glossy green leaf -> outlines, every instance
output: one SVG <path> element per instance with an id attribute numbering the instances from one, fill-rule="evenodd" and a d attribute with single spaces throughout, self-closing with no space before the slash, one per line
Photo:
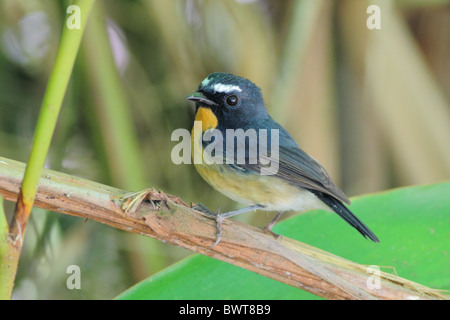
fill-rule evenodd
<path id="1" fill-rule="evenodd" d="M 404 188 L 354 198 L 351 208 L 375 233 L 380 239 L 380 244 L 373 243 L 363 238 L 335 214 L 317 211 L 287 219 L 275 226 L 273 231 L 312 245 L 361 264 L 377 265 L 386 272 L 396 272 L 400 276 L 437 289 L 450 289 L 450 181 L 439 184 Z M 118 299 L 313 299 L 317 297 L 309 293 L 223 262 L 199 255 L 194 255 L 141 282 L 119 295 Z"/>

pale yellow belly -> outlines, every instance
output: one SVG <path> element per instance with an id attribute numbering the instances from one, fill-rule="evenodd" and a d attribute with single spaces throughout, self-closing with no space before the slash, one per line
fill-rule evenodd
<path id="1" fill-rule="evenodd" d="M 278 211 L 287 211 L 291 210 L 300 211 L 305 211 L 313 209 L 323 209 L 328 210 L 330 209 L 312 193 L 293 186 L 281 179 L 273 176 L 268 176 L 255 174 L 239 173 L 225 165 L 216 165 L 196 164 L 196 169 L 203 178 L 206 181 L 217 190 L 233 200 L 248 205 L 258 204 L 265 207 L 261 210 Z"/>

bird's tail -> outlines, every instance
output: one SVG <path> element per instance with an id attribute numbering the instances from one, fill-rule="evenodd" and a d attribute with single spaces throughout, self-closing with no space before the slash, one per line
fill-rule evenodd
<path id="1" fill-rule="evenodd" d="M 309 190 L 312 192 L 322 201 L 328 206 L 342 218 L 359 232 L 365 237 L 370 239 L 375 242 L 379 242 L 379 240 L 375 234 L 360 220 L 344 205 L 340 201 L 333 197 L 329 195 L 319 191 L 313 190 Z"/>

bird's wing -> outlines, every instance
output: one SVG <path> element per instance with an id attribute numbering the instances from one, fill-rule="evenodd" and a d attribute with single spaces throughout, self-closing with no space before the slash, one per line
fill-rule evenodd
<path id="1" fill-rule="evenodd" d="M 293 185 L 302 188 L 316 190 L 327 194 L 345 203 L 350 204 L 350 200 L 333 182 L 324 168 L 315 160 L 301 149 L 287 131 L 274 121 L 274 120 L 268 128 L 277 129 L 279 136 L 279 148 L 278 153 L 279 157 L 275 156 L 277 152 L 272 152 L 271 142 L 274 137 L 268 132 L 269 138 L 267 142 L 269 152 L 265 155 L 260 152 L 256 161 L 249 161 L 249 155 L 253 150 L 254 146 L 240 146 L 237 140 L 237 148 L 242 147 L 247 148 L 246 159 L 245 163 L 232 164 L 236 169 L 252 171 L 258 173 L 270 174 L 287 181 Z M 268 171 L 268 167 L 273 168 Z M 257 143 L 260 145 L 261 141 Z"/>
<path id="2" fill-rule="evenodd" d="M 330 195 L 350 205 L 350 201 L 348 198 L 333 182 L 324 168 L 315 160 L 298 147 L 293 147 L 287 148 L 280 145 L 279 153 L 278 170 L 274 175 L 302 188 L 320 191 Z M 258 171 L 262 169 L 261 165 L 258 169 Z"/>

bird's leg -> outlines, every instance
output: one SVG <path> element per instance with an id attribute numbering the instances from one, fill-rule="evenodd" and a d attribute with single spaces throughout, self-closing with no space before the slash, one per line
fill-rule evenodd
<path id="1" fill-rule="evenodd" d="M 213 213 L 210 209 L 201 204 L 197 204 L 199 205 L 194 208 L 198 208 L 201 211 L 214 218 L 216 222 L 217 232 L 216 237 L 216 241 L 210 246 L 212 247 L 216 245 L 221 241 L 222 231 L 222 223 L 225 218 L 229 218 L 243 213 L 259 209 L 264 207 L 261 205 L 254 205 L 240 209 L 223 213 L 220 212 L 220 208 L 219 207 L 217 213 Z"/>
<path id="2" fill-rule="evenodd" d="M 283 211 L 279 211 L 272 220 L 264 229 L 264 231 L 271 234 L 277 239 L 281 236 L 277 234 L 272 231 L 273 226 L 274 226 L 280 217 L 282 215 Z"/>
<path id="3" fill-rule="evenodd" d="M 253 211 L 264 207 L 260 205 L 253 205 L 251 206 L 236 210 L 223 213 L 220 213 L 220 207 L 215 217 L 217 229 L 216 241 L 210 246 L 212 247 L 216 245 L 220 242 L 222 234 L 222 223 L 225 218 L 229 218 L 246 212 Z"/>
<path id="4" fill-rule="evenodd" d="M 252 211 L 263 208 L 265 206 L 260 205 L 256 204 L 258 205 L 254 205 L 240 209 L 223 213 L 219 213 L 219 211 L 216 216 L 221 216 L 222 218 L 222 220 L 226 218 L 228 218 L 244 213 L 251 211 Z"/>

